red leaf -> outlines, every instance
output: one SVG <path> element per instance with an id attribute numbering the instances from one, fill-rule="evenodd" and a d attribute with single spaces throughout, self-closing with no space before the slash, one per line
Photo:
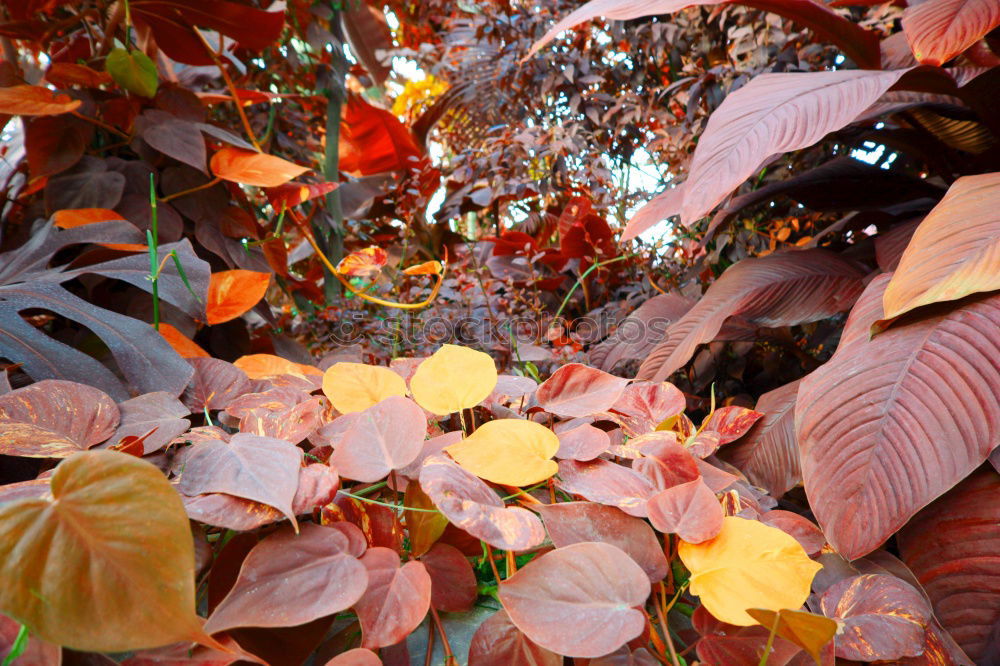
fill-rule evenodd
<path id="1" fill-rule="evenodd" d="M 921 3 L 909 5 L 904 11 L 902 21 L 903 30 L 917 60 L 924 64 L 940 66 L 966 50 L 995 28 L 1000 25 L 1000 6 L 993 0 L 928 0 Z"/>
<path id="2" fill-rule="evenodd" d="M 646 301 L 620 323 L 615 331 L 605 340 L 590 349 L 588 356 L 592 364 L 606 371 L 612 371 L 621 360 L 636 360 L 645 358 L 662 338 L 664 332 L 669 325 L 679 320 L 696 302 L 674 292 L 655 296 Z"/>
<path id="3" fill-rule="evenodd" d="M 263 298 L 270 283 L 270 274 L 246 270 L 238 269 L 219 272 L 211 274 L 206 306 L 207 324 L 214 325 L 232 320 L 246 313 Z"/>
<path id="4" fill-rule="evenodd" d="M 596 458 L 610 447 L 611 441 L 607 433 L 587 423 L 583 423 L 569 429 L 557 431 L 560 445 L 555 455 L 556 458 L 566 458 L 583 461 L 591 460 Z"/>
<path id="5" fill-rule="evenodd" d="M 38 116 L 57 115 L 73 111 L 79 107 L 82 102 L 71 98 L 65 94 L 55 92 L 43 86 L 20 85 L 5 87 L 0 87 L 0 113 L 12 115 L 31 116 Z"/>
<path id="6" fill-rule="evenodd" d="M 117 430 L 109 441 L 116 442 L 127 436 L 141 436 L 155 428 L 155 432 L 145 437 L 140 455 L 148 455 L 167 445 L 176 437 L 187 431 L 190 426 L 190 421 L 184 417 L 189 414 L 189 410 L 177 399 L 165 392 L 153 392 L 119 403 L 120 421 Z"/>
<path id="7" fill-rule="evenodd" d="M 757 410 L 764 413 L 764 417 L 753 426 L 743 440 L 737 442 L 720 452 L 719 456 L 741 470 L 753 483 L 766 489 L 773 497 L 778 498 L 801 482 L 798 444 L 795 436 L 794 421 L 794 408 L 799 385 L 798 380 L 762 395 L 756 406 Z"/>
<path id="8" fill-rule="evenodd" d="M 650 592 L 649 579 L 640 567 L 620 549 L 605 543 L 586 542 L 575 544 L 543 554 L 500 583 L 498 595 L 512 622 L 534 642 L 559 654 L 576 657 L 597 657 L 615 650 L 642 633 L 646 623 L 644 614 L 635 608 L 644 604 Z"/>
<path id="9" fill-rule="evenodd" d="M 898 534 L 898 545 L 903 559 L 923 585 L 933 604 L 936 617 L 967 653 L 979 664 L 987 660 L 991 645 L 996 647 L 996 627 L 1000 621 L 1000 502 L 1000 475 L 988 465 L 984 466 L 915 516 Z"/>
<path id="10" fill-rule="evenodd" d="M 35 636 L 31 636 L 21 656 L 13 661 L 17 666 L 61 666 L 61 647 L 42 640 Z M 21 628 L 21 624 L 0 613 L 0 653 L 7 655 L 11 653 L 15 641 Z"/>
<path id="11" fill-rule="evenodd" d="M 341 126 L 339 168 L 353 175 L 370 175 L 383 172 L 404 170 L 414 166 L 423 153 L 416 143 L 411 132 L 390 112 L 370 105 L 357 95 L 351 94 L 345 106 Z"/>
<path id="12" fill-rule="evenodd" d="M 54 62 L 45 73 L 45 80 L 58 88 L 63 88 L 75 85 L 88 88 L 95 88 L 112 83 L 112 77 L 106 72 L 98 71 L 81 64 L 66 62 Z"/>
<path id="13" fill-rule="evenodd" d="M 619 508 L 631 516 L 646 517 L 645 501 L 655 493 L 654 487 L 644 476 L 628 468 L 600 458 L 589 462 L 580 462 L 572 460 L 559 460 L 559 470 L 555 485 L 565 492 L 583 497 L 591 501 Z"/>
<path id="14" fill-rule="evenodd" d="M 365 648 L 354 648 L 338 655 L 326 663 L 325 666 L 381 666 L 383 662 L 378 657 L 374 652 Z"/>
<path id="15" fill-rule="evenodd" d="M 372 277 L 378 274 L 388 261 L 388 256 L 384 249 L 377 246 L 371 246 L 351 253 L 342 259 L 337 267 L 337 272 L 343 275 L 358 277 Z"/>
<path id="16" fill-rule="evenodd" d="M 654 431 L 658 426 L 669 418 L 682 414 L 686 406 L 686 400 L 683 393 L 673 385 L 667 382 L 656 382 L 638 381 L 629 385 L 611 408 L 613 420 L 620 424 L 628 435 L 635 437 Z"/>
<path id="17" fill-rule="evenodd" d="M 278 509 L 296 525 L 292 504 L 298 485 L 301 451 L 286 441 L 239 432 L 227 443 L 220 440 L 209 440 L 194 444 L 185 453 L 182 476 L 178 488 L 183 493 L 191 496 L 206 493 L 224 493 L 263 503 Z"/>
<path id="18" fill-rule="evenodd" d="M 341 434 L 335 439 L 334 452 L 329 460 L 344 477 L 365 482 L 374 482 L 385 478 L 392 470 L 404 468 L 414 460 L 421 452 L 426 431 L 426 418 L 421 408 L 410 399 L 399 396 L 392 396 L 363 411 L 342 416 L 332 423 L 341 424 Z"/>
<path id="19" fill-rule="evenodd" d="M 720 504 L 715 495 L 701 478 L 668 488 L 653 496 L 647 503 L 647 509 L 650 521 L 655 528 L 664 533 L 674 533 L 688 543 L 699 544 L 714 537 L 722 530 L 724 513 Z"/>
<path id="20" fill-rule="evenodd" d="M 360 560 L 368 572 L 368 587 L 361 599 L 354 604 L 362 629 L 362 646 L 371 649 L 393 645 L 405 639 L 422 621 L 429 609 L 431 597 L 431 579 L 423 563 L 418 561 L 409 561 L 401 567 L 399 555 L 391 549 L 376 547 L 368 550 Z"/>
<path id="21" fill-rule="evenodd" d="M 922 653 L 925 640 L 925 630 L 932 616 L 930 606 L 920 592 L 904 581 L 889 575 L 868 574 L 843 580 L 826 589 L 820 600 L 823 615 L 840 621 L 843 626 L 836 638 L 836 657 L 861 661 L 889 660 L 918 656 Z"/>
<path id="22" fill-rule="evenodd" d="M 690 360 L 699 344 L 710 341 L 718 334 L 727 318 L 739 315 L 760 326 L 775 327 L 804 323 L 829 317 L 851 306 L 862 288 L 863 272 L 853 263 L 829 251 L 816 249 L 778 253 L 761 258 L 745 259 L 732 266 L 710 286 L 700 301 L 681 319 L 667 329 L 664 340 L 651 352 L 640 367 L 638 378 L 661 381 Z"/>
<path id="23" fill-rule="evenodd" d="M 764 414 L 747 408 L 736 406 L 720 407 L 710 414 L 702 426 L 702 432 L 714 432 L 720 435 L 720 446 L 736 440 L 743 436 Z"/>
<path id="24" fill-rule="evenodd" d="M 363 594 L 369 579 L 365 566 L 347 552 L 348 540 L 337 530 L 306 522 L 297 536 L 288 526 L 274 533 L 255 546 L 244 561 L 235 585 L 204 624 L 207 632 L 214 633 L 237 627 L 288 627 L 298 625 L 345 610 L 355 604 Z"/>
<path id="25" fill-rule="evenodd" d="M 606 411 L 620 398 L 629 380 L 577 363 L 570 363 L 559 368 L 544 382 L 537 388 L 536 397 L 539 405 L 545 410 L 564 417 L 582 417 Z"/>
<path id="26" fill-rule="evenodd" d="M 64 458 L 95 446 L 113 435 L 120 418 L 119 409 L 108 395 L 98 389 L 85 385 L 63 380 L 44 380 L 0 396 L 0 454 L 15 456 L 46 458 Z"/>
<path id="27" fill-rule="evenodd" d="M 71 168 L 81 160 L 94 135 L 93 126 L 86 122 L 73 117 L 47 116 L 34 118 L 25 124 L 24 144 L 27 155 L 30 178 L 36 182 L 43 177 L 55 175 Z M 104 217 L 100 220 L 122 219 L 118 214 L 113 217 Z M 62 228 L 69 228 L 58 223 Z"/>
<path id="28" fill-rule="evenodd" d="M 220 359 L 208 358 L 189 358 L 188 362 L 195 370 L 193 377 L 181 397 L 184 404 L 193 412 L 198 412 L 204 409 L 214 410 L 225 409 L 235 398 L 252 391 L 252 385 L 245 372 L 232 364 Z"/>
<path id="29" fill-rule="evenodd" d="M 379 57 L 378 51 L 388 51 L 393 48 L 393 38 L 383 8 L 365 3 L 346 5 L 341 14 L 341 20 L 345 35 L 352 51 L 367 71 L 376 86 L 384 86 L 385 82 L 392 70 L 390 66 L 383 64 Z"/>
<path id="30" fill-rule="evenodd" d="M 610 544 L 619 548 L 628 555 L 645 571 L 651 582 L 661 581 L 668 572 L 668 564 L 661 546 L 653 531 L 645 521 L 628 515 L 616 508 L 590 502 L 565 502 L 537 507 L 553 544 L 559 548 L 582 542 L 601 542 Z"/>
<path id="31" fill-rule="evenodd" d="M 304 202 L 323 196 L 336 189 L 340 185 L 335 182 L 309 183 L 299 183 L 291 182 L 271 188 L 265 189 L 265 194 L 274 209 L 278 211 L 296 206 Z"/>
<path id="32" fill-rule="evenodd" d="M 699 478 L 701 474 L 697 460 L 687 448 L 681 445 L 675 433 L 662 431 L 648 434 L 632 440 L 630 444 L 643 455 L 632 462 L 632 468 L 650 480 L 657 489 L 661 491 Z"/>
<path id="33" fill-rule="evenodd" d="M 538 645 L 522 633 L 511 621 L 506 611 L 502 609 L 492 615 L 479 626 L 472 638 L 469 653 L 469 666 L 499 666 L 504 665 L 559 666 L 563 665 L 563 657 Z"/>
<path id="34" fill-rule="evenodd" d="M 213 174 L 222 179 L 248 185 L 263 187 L 277 187 L 311 170 L 275 156 L 248 150 L 227 146 L 217 151 L 210 160 L 210 167 Z"/>
<path id="35" fill-rule="evenodd" d="M 763 513 L 759 519 L 763 523 L 782 530 L 796 539 L 810 557 L 818 555 L 826 543 L 825 537 L 816 525 L 806 518 L 798 514 L 786 510 L 775 509 Z"/>
<path id="36" fill-rule="evenodd" d="M 202 41 L 194 32 L 198 26 L 219 32 L 239 42 L 241 47 L 258 52 L 268 47 L 279 38 L 284 26 L 284 11 L 269 12 L 225 0 L 135 0 L 131 3 L 131 14 L 138 23 L 147 25 L 152 31 L 158 45 L 171 59 L 188 65 L 209 66 L 214 64 Z"/>
<path id="37" fill-rule="evenodd" d="M 495 547 L 505 550 L 525 550 L 541 544 L 545 537 L 544 526 L 533 513 L 519 507 L 504 508 L 503 500 L 482 481 L 441 454 L 429 457 L 424 463 L 419 476 L 420 485 L 437 507 L 453 524 Z"/>
<path id="38" fill-rule="evenodd" d="M 984 462 L 1000 437 L 1000 369 L 995 362 L 1000 341 L 1000 296 L 983 296 L 946 313 L 895 326 L 869 340 L 871 324 L 882 317 L 882 295 L 890 275 L 882 275 L 872 280 L 848 319 L 839 346 L 832 359 L 801 381 L 795 408 L 804 481 L 811 507 L 830 544 L 849 560 L 873 551 L 926 505 L 952 487 Z"/>
<path id="39" fill-rule="evenodd" d="M 475 572 L 465 555 L 451 545 L 438 543 L 420 558 L 426 568 L 431 580 L 431 605 L 439 611 L 452 612 L 463 612 L 471 610 L 478 596 Z"/>

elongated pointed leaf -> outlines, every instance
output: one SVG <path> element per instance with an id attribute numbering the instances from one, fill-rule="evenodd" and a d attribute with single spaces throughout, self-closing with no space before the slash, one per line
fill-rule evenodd
<path id="1" fill-rule="evenodd" d="M 621 360 L 643 359 L 661 339 L 667 327 L 680 319 L 696 303 L 692 300 L 672 292 L 655 296 L 645 302 L 621 322 L 616 330 L 605 340 L 590 349 L 588 357 L 592 365 L 610 373 Z"/>
<path id="2" fill-rule="evenodd" d="M 581 542 L 547 553 L 532 561 L 500 584 L 499 598 L 514 624 L 534 642 L 559 654 L 577 657 L 598 657 L 613 651 L 640 634 L 645 626 L 645 617 L 634 607 L 643 605 L 650 592 L 649 579 L 640 567 L 619 548 L 605 543 Z"/>
<path id="3" fill-rule="evenodd" d="M 996 628 L 1000 622 L 1000 502 L 1000 475 L 987 464 L 918 514 L 897 536 L 902 558 L 922 584 L 933 604 L 935 615 L 943 626 L 976 663 L 982 663 L 988 655 L 991 639 L 996 640 Z"/>
<path id="4" fill-rule="evenodd" d="M 210 167 L 213 174 L 222 179 L 247 185 L 253 185 L 261 187 L 274 187 L 279 186 L 306 172 L 309 168 L 298 165 L 276 156 L 227 146 L 216 152 L 210 160 Z"/>
<path id="5" fill-rule="evenodd" d="M 960 178 L 952 185 L 945 196 L 916 229 L 883 296 L 884 318 L 891 319 L 922 305 L 959 299 L 974 293 L 1000 290 L 1000 208 L 996 205 L 1000 195 L 1000 172 Z"/>
<path id="6" fill-rule="evenodd" d="M 903 30 L 917 60 L 924 64 L 939 66 L 963 52 L 1000 24 L 1000 5 L 993 0 L 929 0 L 921 3 L 913 3 L 905 9 L 902 20 Z"/>
<path id="7" fill-rule="evenodd" d="M 760 326 L 777 327 L 819 320 L 849 308 L 860 293 L 864 274 L 855 264 L 831 252 L 817 249 L 773 254 L 762 258 L 746 259 L 734 265 L 712 284 L 699 302 L 681 319 L 667 329 L 664 340 L 652 351 L 640 367 L 638 378 L 662 381 L 691 358 L 699 344 L 712 340 L 728 317 L 739 315 Z"/>
<path id="8" fill-rule="evenodd" d="M 349 539 L 335 529 L 310 523 L 303 525 L 299 535 L 288 527 L 276 532 L 253 548 L 243 563 L 235 584 L 206 622 L 206 630 L 214 633 L 236 627 L 287 627 L 299 625 L 347 609 L 360 599 L 368 583 L 367 569 L 349 552 Z"/>
<path id="9" fill-rule="evenodd" d="M 721 450 L 719 456 L 737 467 L 755 484 L 766 489 L 773 497 L 779 497 L 802 481 L 798 446 L 795 434 L 794 419 L 794 409 L 799 383 L 795 381 L 762 395 L 756 407 L 757 411 L 764 413 L 764 417 L 754 425 L 745 437 Z"/>
<path id="10" fill-rule="evenodd" d="M 54 643 L 88 651 L 121 651 L 159 646 L 183 640 L 208 640 L 195 613 L 194 552 L 191 531 L 180 498 L 160 471 L 151 464 L 129 455 L 110 451 L 88 451 L 71 456 L 58 466 L 51 480 L 51 497 L 5 504 L 0 510 L 0 610 L 28 625 L 32 635 Z"/>
<path id="11" fill-rule="evenodd" d="M 83 103 L 64 94 L 55 92 L 43 86 L 18 85 L 0 88 L 0 113 L 11 115 L 36 116 L 58 115 L 70 112 L 78 108 Z"/>
<path id="12" fill-rule="evenodd" d="M 831 360 L 802 380 L 795 409 L 804 483 L 814 514 L 832 546 L 850 560 L 873 551 L 928 503 L 945 492 L 984 462 L 1000 437 L 1000 369 L 995 362 L 1000 354 L 1000 296 L 982 297 L 949 312 L 893 327 L 869 341 L 868 334 L 871 324 L 882 317 L 882 295 L 890 276 L 882 275 L 872 281 L 850 315 L 839 346 Z"/>

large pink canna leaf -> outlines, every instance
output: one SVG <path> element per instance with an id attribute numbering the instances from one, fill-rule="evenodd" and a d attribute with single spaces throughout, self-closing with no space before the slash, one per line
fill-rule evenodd
<path id="1" fill-rule="evenodd" d="M 600 16 L 612 19 L 627 20 L 645 16 L 672 13 L 687 7 L 714 4 L 741 4 L 778 14 L 801 23 L 811 28 L 820 36 L 833 42 L 839 46 L 860 65 L 866 67 L 878 67 L 880 60 L 879 44 L 877 35 L 840 16 L 824 6 L 811 0 L 746 0 L 731 3 L 712 0 L 591 0 L 561 20 L 533 45 L 528 57 L 535 53 L 562 31 Z"/>
<path id="2" fill-rule="evenodd" d="M 882 296 L 890 275 L 881 275 L 871 282 L 851 313 L 838 348 L 832 359 L 801 381 L 795 410 L 804 484 L 814 513 L 829 541 L 845 558 L 853 559 L 871 552 L 931 501 L 945 492 L 985 461 L 1000 437 L 1000 297 L 981 297 L 947 313 L 896 326 L 870 340 L 868 336 L 871 324 L 882 317 Z"/>
<path id="3" fill-rule="evenodd" d="M 990 649 L 997 647 L 996 627 L 1000 625 L 1000 502 L 1000 475 L 987 464 L 978 471 L 919 513 L 898 535 L 900 553 L 931 599 L 936 617 L 966 652 L 978 663 L 984 663 Z"/>
<path id="4" fill-rule="evenodd" d="M 795 381 L 762 395 L 755 408 L 765 416 L 742 439 L 721 450 L 718 456 L 739 468 L 755 484 L 766 489 L 773 497 L 779 497 L 801 482 L 799 451 L 794 429 L 794 407 L 800 381 Z"/>
<path id="5" fill-rule="evenodd" d="M 589 350 L 588 357 L 592 365 L 610 373 L 621 360 L 632 360 L 644 358 L 660 339 L 667 326 L 679 320 L 696 302 L 674 292 L 655 296 L 646 301 L 620 323 L 614 332 L 608 338 Z"/>
<path id="6" fill-rule="evenodd" d="M 945 196 L 917 227 L 884 294 L 883 304 L 885 319 L 897 317 L 917 307 L 943 301 L 956 300 L 974 293 L 1000 290 L 1000 172 L 959 178 L 951 187 Z M 997 12 L 1000 17 L 1000 3 L 996 3 Z"/>
<path id="7" fill-rule="evenodd" d="M 193 496 L 208 493 L 223 493 L 266 504 L 278 509 L 296 525 L 292 504 L 298 485 L 302 451 L 286 441 L 239 432 L 227 443 L 220 440 L 209 440 L 193 445 L 185 457 L 179 488 L 182 493 Z"/>
<path id="8" fill-rule="evenodd" d="M 924 64 L 939 66 L 963 52 L 1000 24 L 1000 4 L 993 0 L 928 0 L 918 3 L 911 3 L 904 11 L 902 22 L 904 33 L 917 60 Z"/>
<path id="9" fill-rule="evenodd" d="M 683 185 L 683 204 L 670 214 L 680 214 L 682 223 L 691 224 L 708 213 L 773 155 L 811 146 L 829 133 L 847 125 L 891 88 L 907 70 L 881 71 L 853 70 L 836 70 L 819 72 L 762 74 L 729 95 L 710 117 L 693 156 L 688 176 Z"/>
<path id="10" fill-rule="evenodd" d="M 206 622 L 206 630 L 213 633 L 237 627 L 287 627 L 300 625 L 347 609 L 359 600 L 368 585 L 368 574 L 364 565 L 349 552 L 350 542 L 339 530 L 311 523 L 303 525 L 299 535 L 286 526 L 253 547 L 243 562 L 236 582 Z"/>
<path id="11" fill-rule="evenodd" d="M 814 321 L 831 316 L 850 307 L 861 291 L 864 274 L 855 264 L 826 250 L 814 249 L 773 254 L 762 258 L 746 259 L 732 266 L 712 284 L 699 302 L 680 320 L 667 329 L 664 340 L 652 351 L 640 367 L 638 378 L 661 381 L 686 363 L 693 355 L 698 345 L 713 339 L 720 330 L 727 318 L 738 315 L 760 326 L 777 327 Z"/>
<path id="12" fill-rule="evenodd" d="M 542 408 L 559 416 L 572 417 L 585 417 L 607 410 L 619 399 L 630 381 L 579 363 L 570 363 L 559 368 L 544 382 L 538 387 L 535 397 Z"/>
<path id="13" fill-rule="evenodd" d="M 362 627 L 362 646 L 371 649 L 393 645 L 405 639 L 421 622 L 430 608 L 431 592 L 431 579 L 423 563 L 418 561 L 410 561 L 401 566 L 400 557 L 396 552 L 387 548 L 376 547 L 368 549 L 361 560 L 368 573 L 368 588 L 354 607 Z"/>
<path id="14" fill-rule="evenodd" d="M 591 502 L 562 502 L 537 507 L 553 544 L 559 548 L 582 542 L 599 542 L 608 543 L 621 549 L 633 559 L 646 573 L 652 582 L 662 581 L 668 570 L 668 565 L 662 548 L 654 532 L 645 521 L 628 515 L 619 509 Z"/>
<path id="15" fill-rule="evenodd" d="M 649 579 L 640 567 L 622 550 L 606 543 L 582 542 L 549 552 L 532 561 L 500 584 L 498 596 L 513 623 L 534 642 L 559 654 L 576 657 L 598 657 L 613 651 L 640 634 L 645 626 L 645 616 L 635 607 L 644 605 L 650 591 Z"/>
<path id="16" fill-rule="evenodd" d="M 113 435 L 120 418 L 119 408 L 107 394 L 97 388 L 64 380 L 44 380 L 0 396 L 0 454 L 16 456 L 51 458 L 64 458 L 92 447 Z"/>

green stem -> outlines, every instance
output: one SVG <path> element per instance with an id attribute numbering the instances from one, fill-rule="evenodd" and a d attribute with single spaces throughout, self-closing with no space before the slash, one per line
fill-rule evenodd
<path id="1" fill-rule="evenodd" d="M 158 217 L 155 191 L 154 176 L 150 172 L 150 187 L 151 227 L 146 233 L 150 260 L 150 280 L 152 285 L 153 311 L 153 328 L 159 331 L 160 315 L 158 285 L 159 268 L 158 263 Z"/>
<path id="2" fill-rule="evenodd" d="M 775 639 L 777 627 L 781 617 L 776 613 L 764 651 L 758 664 L 758 666 L 767 666 L 769 656 Z"/>
<path id="3" fill-rule="evenodd" d="M 20 627 L 9 652 L 2 662 L 2 666 L 9 666 L 15 662 L 25 651 L 28 645 L 29 633 L 27 626 L 23 624 Z"/>
<path id="4" fill-rule="evenodd" d="M 375 500 L 348 492 L 339 489 L 338 493 L 361 501 L 386 507 L 398 510 L 402 510 L 418 512 L 433 513 L 441 513 L 436 509 L 427 509 L 412 507 Z"/>
<path id="5" fill-rule="evenodd" d="M 562 302 L 554 317 L 556 320 L 560 316 L 577 288 L 581 287 L 584 281 L 589 275 L 592 272 L 598 268 L 631 258 L 636 255 L 623 255 L 605 261 L 593 264 L 579 277 Z"/>

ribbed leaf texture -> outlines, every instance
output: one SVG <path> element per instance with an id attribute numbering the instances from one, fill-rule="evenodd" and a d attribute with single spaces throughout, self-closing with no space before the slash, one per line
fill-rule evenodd
<path id="1" fill-rule="evenodd" d="M 931 501 L 947 491 L 985 461 L 1000 436 L 1000 296 L 984 297 L 937 316 L 906 322 L 868 340 L 871 324 L 882 317 L 882 293 L 891 276 L 883 274 L 872 281 L 850 315 L 840 345 L 831 360 L 802 380 L 795 409 L 804 483 L 811 507 L 829 542 L 845 557 L 852 560 L 874 550 Z"/>
<path id="2" fill-rule="evenodd" d="M 993 0 L 928 0 L 908 7 L 903 13 L 902 25 L 911 49 L 919 62 L 930 65 L 940 65 L 960 54 L 1000 24 L 1000 4 Z"/>

